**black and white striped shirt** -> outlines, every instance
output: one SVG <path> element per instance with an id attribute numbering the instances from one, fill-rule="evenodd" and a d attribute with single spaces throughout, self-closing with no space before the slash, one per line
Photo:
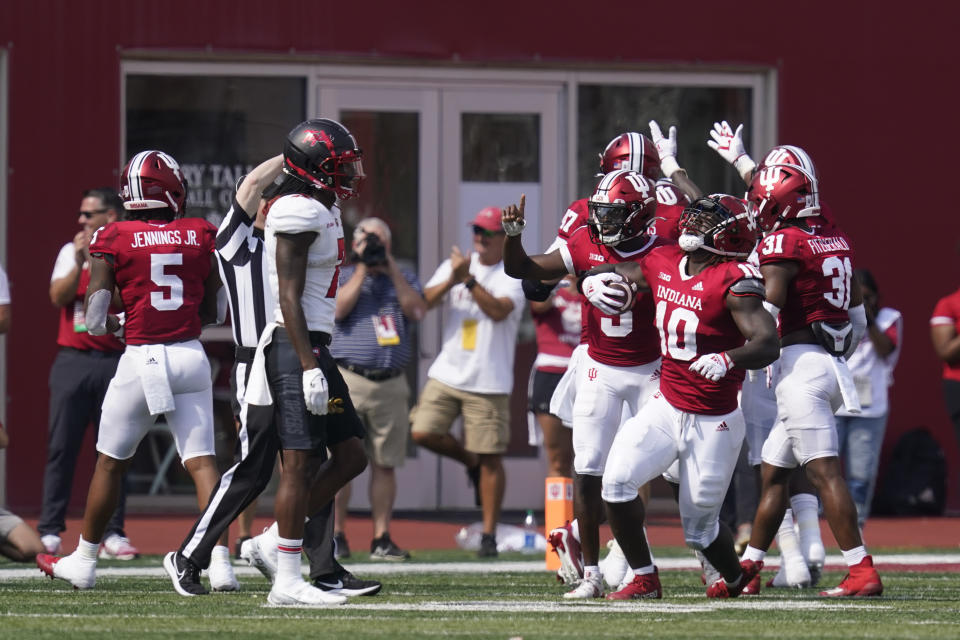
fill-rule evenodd
<path id="1" fill-rule="evenodd" d="M 238 346 L 255 348 L 268 321 L 273 318 L 276 303 L 271 293 L 267 271 L 265 267 L 262 232 L 253 228 L 253 219 L 241 208 L 234 195 L 231 207 L 219 228 L 216 238 L 216 248 L 221 278 L 228 292 L 231 322 L 234 340 Z"/>

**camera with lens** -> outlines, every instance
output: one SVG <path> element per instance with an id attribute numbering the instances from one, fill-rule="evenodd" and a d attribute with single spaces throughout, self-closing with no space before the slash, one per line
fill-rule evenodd
<path id="1" fill-rule="evenodd" d="M 386 253 L 386 248 L 377 234 L 368 232 L 364 237 L 364 248 L 360 255 L 360 259 L 366 266 L 377 266 L 387 264 Z"/>

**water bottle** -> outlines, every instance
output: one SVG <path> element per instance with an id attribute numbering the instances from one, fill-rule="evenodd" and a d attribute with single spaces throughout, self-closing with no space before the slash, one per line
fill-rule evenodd
<path id="1" fill-rule="evenodd" d="M 533 553 L 537 551 L 537 543 L 538 529 L 533 510 L 527 510 L 526 516 L 524 520 L 524 538 L 523 553 Z"/>

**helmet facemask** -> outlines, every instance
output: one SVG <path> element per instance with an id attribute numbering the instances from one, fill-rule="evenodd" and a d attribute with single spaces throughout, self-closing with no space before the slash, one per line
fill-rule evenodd
<path id="1" fill-rule="evenodd" d="M 709 198 L 700 198 L 683 211 L 679 223 L 681 234 L 678 243 L 682 250 L 690 253 L 702 249 L 723 258 L 746 259 L 755 246 L 757 238 L 757 227 L 752 204 L 744 202 L 731 196 L 713 196 Z M 729 198 L 739 211 L 734 212 L 720 201 L 725 198 Z"/>
<path id="2" fill-rule="evenodd" d="M 588 201 L 588 208 L 589 214 L 587 223 L 590 234 L 595 243 L 612 246 L 637 236 L 643 233 L 631 233 L 631 224 L 635 216 L 640 214 L 642 207 L 637 203 L 607 203 Z"/>

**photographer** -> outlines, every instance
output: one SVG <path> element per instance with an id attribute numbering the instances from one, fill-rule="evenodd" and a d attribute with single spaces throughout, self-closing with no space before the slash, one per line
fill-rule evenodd
<path id="1" fill-rule="evenodd" d="M 342 269 L 336 300 L 335 323 L 331 351 L 347 384 L 357 412 L 365 424 L 368 436 L 364 441 L 370 463 L 371 474 L 369 494 L 375 536 L 371 544 L 371 560 L 406 560 L 410 554 L 394 544 L 389 535 L 389 526 L 396 492 L 395 469 L 404 463 L 410 426 L 408 416 L 409 385 L 404 374 L 414 350 L 409 323 L 419 321 L 427 310 L 416 275 L 410 270 L 397 264 L 390 252 L 391 232 L 382 219 L 372 217 L 361 220 L 352 236 L 353 264 Z M 350 493 L 349 484 L 338 493 L 336 504 L 335 535 L 338 557 L 348 557 L 349 551 L 343 531 Z"/>

